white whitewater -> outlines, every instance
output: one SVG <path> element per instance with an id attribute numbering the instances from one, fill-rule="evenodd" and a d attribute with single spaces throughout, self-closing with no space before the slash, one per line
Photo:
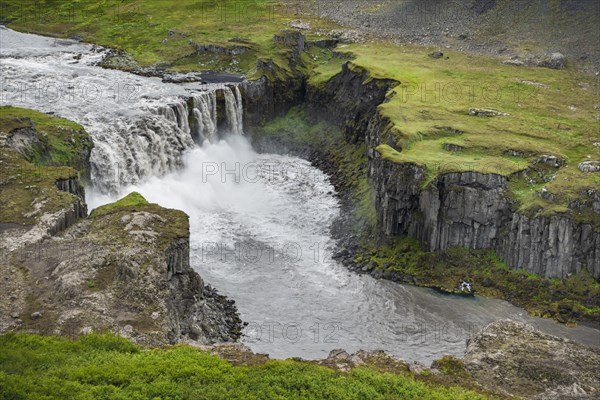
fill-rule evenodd
<path id="1" fill-rule="evenodd" d="M 194 105 L 193 113 L 195 118 L 196 124 L 193 134 L 197 141 L 202 142 L 206 140 L 212 141 L 216 139 L 217 129 L 217 110 L 216 91 L 211 91 L 209 92 L 201 93 L 193 97 Z"/>
<path id="2" fill-rule="evenodd" d="M 408 360 L 429 362 L 446 354 L 461 355 L 465 349 L 465 341 L 470 333 L 499 318 L 509 318 L 531 323 L 547 332 L 587 343 L 596 343 L 599 331 L 584 327 L 570 329 L 550 321 L 531 318 L 523 311 L 503 301 L 482 298 L 466 299 L 442 296 L 426 289 L 400 285 L 350 273 L 331 258 L 333 243 L 328 228 L 340 212 L 334 189 L 326 176 L 306 161 L 295 157 L 255 153 L 243 134 L 243 105 L 241 93 L 236 86 L 207 87 L 195 84 L 165 84 L 159 80 L 100 68 L 93 65 L 102 55 L 102 50 L 68 41 L 51 39 L 0 29 L 0 67 L 2 103 L 31 108 L 79 121 L 91 133 L 95 146 L 92 156 L 94 188 L 87 188 L 89 208 L 111 201 L 131 190 L 138 190 L 150 201 L 168 207 L 182 209 L 191 216 L 191 263 L 205 280 L 236 301 L 243 320 L 249 323 L 244 340 L 253 350 L 269 353 L 274 357 L 322 358 L 333 348 L 343 348 L 349 351 L 382 349 Z M 224 110 L 218 110 L 217 94 L 225 99 Z M 94 98 L 83 89 L 95 89 L 99 96 Z"/>
<path id="3" fill-rule="evenodd" d="M 225 88 L 223 92 L 224 92 L 226 106 L 226 110 L 228 118 L 228 125 L 231 132 L 237 135 L 241 135 L 243 132 L 243 107 L 240 90 L 236 85 L 235 89 L 235 93 L 229 88 Z"/>
<path id="4" fill-rule="evenodd" d="M 153 176 L 160 176 L 182 167 L 182 154 L 205 140 L 217 140 L 217 112 L 216 91 L 222 91 L 228 100 L 225 119 L 233 134 L 242 134 L 241 95 L 237 87 L 217 85 L 183 84 L 166 84 L 157 78 L 148 78 L 113 70 L 105 70 L 95 66 L 106 50 L 72 41 L 18 33 L 2 27 L 0 31 L 0 103 L 51 112 L 83 124 L 93 138 L 95 145 L 91 157 L 91 177 L 96 189 L 102 192 L 117 192 L 123 187 Z"/>

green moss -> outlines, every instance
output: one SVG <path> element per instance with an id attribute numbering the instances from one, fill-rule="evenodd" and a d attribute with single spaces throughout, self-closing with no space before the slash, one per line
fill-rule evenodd
<path id="1" fill-rule="evenodd" d="M 462 360 L 452 356 L 445 356 L 435 362 L 437 369 L 441 372 L 445 374 L 456 375 L 467 375 L 467 373 Z"/>
<path id="2" fill-rule="evenodd" d="M 588 159 L 600 159 L 600 150 L 592 144 L 597 141 L 598 129 L 594 107 L 598 101 L 598 82 L 590 77 L 572 70 L 554 70 L 543 68 L 515 67 L 501 64 L 501 58 L 448 51 L 444 52 L 448 59 L 434 60 L 427 56 L 433 49 L 406 45 L 402 46 L 374 42 L 367 45 L 355 44 L 339 45 L 335 50 L 351 56 L 350 69 L 361 73 L 366 70 L 370 79 L 395 79 L 401 83 L 388 93 L 388 100 L 378 108 L 382 116 L 391 122 L 390 130 L 395 138 L 397 151 L 383 145 L 378 148 L 384 159 L 397 163 L 413 163 L 425 167 L 430 181 L 439 174 L 454 171 L 474 171 L 489 172 L 510 176 L 533 166 L 536 159 L 543 154 L 555 155 L 566 161 L 566 165 L 554 171 L 553 178 L 543 185 L 548 192 L 557 196 L 557 201 L 551 202 L 540 198 L 538 191 L 514 191 L 515 199 L 523 210 L 548 215 L 567 211 L 581 221 L 590 221 L 598 228 L 598 216 L 588 211 L 580 215 L 567 207 L 572 202 L 586 200 L 586 190 L 600 186 L 600 174 L 582 173 L 577 164 Z M 470 108 L 492 108 L 511 114 L 503 117 L 484 118 L 469 116 Z M 323 75 L 323 80 L 333 76 L 330 65 L 317 65 L 313 76 Z M 461 152 L 451 152 L 444 149 L 446 143 L 462 146 Z M 507 150 L 515 150 L 525 153 L 523 157 L 507 156 Z M 535 82 L 545 86 L 533 86 L 527 82 Z M 315 82 L 316 87 L 323 82 Z"/>
<path id="3" fill-rule="evenodd" d="M 63 209 L 77 200 L 75 196 L 57 189 L 55 181 L 77 178 L 86 166 L 85 155 L 91 148 L 91 141 L 83 128 L 74 122 L 30 110 L 8 106 L 0 108 L 0 135 L 8 138 L 15 129 L 27 128 L 34 133 L 38 145 L 23 149 L 21 155 L 7 145 L 0 147 L 0 185 L 1 189 L 0 202 L 0 221 L 28 225 L 34 225 L 40 216 L 46 213 L 53 213 Z"/>
<path id="4" fill-rule="evenodd" d="M 136 192 L 132 192 L 126 196 L 116 202 L 101 206 L 93 210 L 91 214 L 90 213 L 90 218 L 94 218 L 103 216 L 114 212 L 119 209 L 124 207 L 128 207 L 145 206 L 150 204 L 142 195 Z"/>
<path id="5" fill-rule="evenodd" d="M 156 243 L 160 251 L 164 251 L 178 239 L 189 239 L 189 217 L 182 211 L 164 208 L 157 204 L 149 203 L 138 192 L 133 192 L 116 202 L 99 207 L 93 210 L 89 217 L 91 221 L 89 233 L 100 243 L 120 243 L 127 245 L 139 238 L 134 234 L 130 233 L 131 229 L 125 229 L 136 213 L 144 213 L 144 230 L 149 231 L 151 236 L 156 237 Z M 107 271 L 107 279 L 110 279 L 110 271 Z M 150 259 L 145 261 L 149 263 L 154 261 Z M 147 268 L 147 266 L 142 265 L 142 269 Z"/>
<path id="6" fill-rule="evenodd" d="M 79 171 L 83 176 L 87 176 L 88 158 L 92 148 L 92 141 L 88 134 L 82 126 L 74 122 L 35 111 L 11 106 L 0 106 L 0 131 L 9 134 L 19 128 L 28 128 L 35 131 L 36 143 L 22 152 L 23 158 L 34 165 L 41 166 L 69 166 Z"/>
<path id="7" fill-rule="evenodd" d="M 36 3 L 6 0 L 2 11 L 12 29 L 66 37 L 79 34 L 86 41 L 122 50 L 131 55 L 140 66 L 162 64 L 174 71 L 197 71 L 212 70 L 243 73 L 252 76 L 257 58 L 271 60 L 282 68 L 289 70 L 289 49 L 274 42 L 273 37 L 296 18 L 293 8 L 267 0 L 254 0 L 250 2 L 216 2 L 212 0 L 199 0 L 192 2 L 173 2 L 169 0 L 155 0 L 150 2 L 142 0 L 105 0 L 101 2 L 94 0 L 78 0 L 75 4 L 48 0 Z M 195 44 L 211 44 L 230 49 L 234 47 L 247 47 L 249 51 L 235 56 L 220 54 L 197 54 Z M 310 21 L 314 30 L 325 30 L 335 25 L 328 21 L 318 18 Z"/>
<path id="8" fill-rule="evenodd" d="M 45 337 L 23 334 L 0 335 L 0 383 L 4 396 L 15 399 L 33 398 L 56 399 L 76 399 L 109 398 L 114 399 L 153 398 L 254 399 L 385 399 L 400 398 L 408 400 L 480 400 L 497 398 L 461 388 L 458 384 L 450 387 L 419 381 L 407 373 L 383 373 L 368 367 L 357 368 L 347 373 L 316 365 L 310 362 L 273 360 L 252 365 L 234 365 L 218 356 L 184 345 L 159 349 L 143 349 L 123 339 L 110 335 L 87 335 L 76 341 L 53 337 Z"/>

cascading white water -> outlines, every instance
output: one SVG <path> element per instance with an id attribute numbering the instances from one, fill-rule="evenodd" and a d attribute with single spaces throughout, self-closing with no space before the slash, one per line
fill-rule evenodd
<path id="1" fill-rule="evenodd" d="M 227 117 L 229 128 L 233 134 L 240 135 L 243 133 L 243 106 L 241 98 L 241 94 L 238 87 L 236 85 L 235 89 L 235 93 L 229 87 L 225 87 L 223 91 L 225 99 Z"/>
<path id="2" fill-rule="evenodd" d="M 399 285 L 349 273 L 331 257 L 328 250 L 335 245 L 329 234 L 329 225 L 339 213 L 339 205 L 327 177 L 305 160 L 288 156 L 256 154 L 243 136 L 242 97 L 238 87 L 207 87 L 191 84 L 165 84 L 158 79 L 137 76 L 94 66 L 101 56 L 91 46 L 18 33 L 0 28 L 0 68 L 2 103 L 54 113 L 81 123 L 91 133 L 95 146 L 91 157 L 95 191 L 87 189 L 87 202 L 91 208 L 112 201 L 131 190 L 139 190 L 149 201 L 186 211 L 190 216 L 191 262 L 205 280 L 236 301 L 243 320 L 249 322 L 244 340 L 253 350 L 270 353 L 274 357 L 324 357 L 332 348 L 343 348 L 349 351 L 383 349 L 406 359 L 429 362 L 446 354 L 460 355 L 464 351 L 466 335 L 459 335 L 460 329 L 480 327 L 502 317 L 529 322 L 548 332 L 590 343 L 597 341 L 597 330 L 584 327 L 570 329 L 550 321 L 529 318 L 523 311 L 505 302 L 482 298 L 468 300 L 442 296 L 426 289 Z M 217 90 L 224 91 L 226 124 L 233 134 L 223 139 L 217 138 Z M 95 89 L 99 95 L 91 98 L 82 89 Z M 50 88 L 59 90 L 56 96 L 51 96 Z M 255 251 L 262 249 L 262 256 L 257 259 Z M 24 88 L 32 87 L 33 97 Z"/>
<path id="3" fill-rule="evenodd" d="M 217 108 L 216 91 L 209 91 L 192 96 L 194 105 L 193 112 L 196 123 L 196 126 L 193 135 L 200 144 L 205 140 L 213 141 L 216 137 L 217 129 Z"/>
<path id="4" fill-rule="evenodd" d="M 160 79 L 143 77 L 114 70 L 105 70 L 94 66 L 103 57 L 103 50 L 75 42 L 19 33 L 5 28 L 0 28 L 0 73 L 0 103 L 29 108 L 53 113 L 80 123 L 86 127 L 95 144 L 91 156 L 91 177 L 95 190 L 105 193 L 115 193 L 125 186 L 137 183 L 153 176 L 161 176 L 182 167 L 182 154 L 205 140 L 213 141 L 217 139 L 217 92 L 222 90 L 226 99 L 225 118 L 233 134 L 242 134 L 242 103 L 239 88 L 219 85 L 177 84 L 162 83 Z"/>

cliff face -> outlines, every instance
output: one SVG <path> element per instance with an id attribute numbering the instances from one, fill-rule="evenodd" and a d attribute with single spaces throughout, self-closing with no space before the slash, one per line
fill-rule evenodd
<path id="1" fill-rule="evenodd" d="M 18 279 L 11 279 L 11 313 L 1 319 L 1 331 L 22 330 L 76 336 L 91 332 L 114 332 L 141 344 L 154 345 L 172 344 L 189 339 L 205 344 L 223 341 L 233 341 L 239 337 L 240 323 L 235 306 L 204 283 L 200 277 L 189 265 L 189 228 L 187 215 L 181 211 L 165 209 L 152 204 L 119 207 L 97 214 L 48 240 L 24 247 L 18 251 L 10 264 L 3 264 L 3 272 L 11 269 Z"/>
<path id="2" fill-rule="evenodd" d="M 378 145 L 387 143 L 393 146 L 395 142 L 389 123 L 378 112 L 377 106 L 385 101 L 385 94 L 394 81 L 367 79 L 366 72 L 346 65 L 340 74 L 333 78 L 322 88 L 308 87 L 309 108 L 318 117 L 336 121 L 346 129 L 346 137 L 351 141 L 364 141 L 369 162 L 369 175 L 375 187 L 378 223 L 381 233 L 388 236 L 405 234 L 417 237 L 428 251 L 443 250 L 453 246 L 461 246 L 471 249 L 494 249 L 511 268 L 521 268 L 548 278 L 561 277 L 586 268 L 596 279 L 600 278 L 600 232 L 594 231 L 592 225 L 577 222 L 565 214 L 548 217 L 530 217 L 516 212 L 516 206 L 508 194 L 508 178 L 494 173 L 466 172 L 440 174 L 432 182 L 426 183 L 427 175 L 424 169 L 414 164 L 397 164 L 383 159 L 375 149 Z"/>
<path id="3" fill-rule="evenodd" d="M 305 83 L 304 78 L 300 75 L 291 75 L 287 72 L 282 70 L 272 62 L 266 62 L 259 60 L 257 62 L 257 69 L 263 73 L 262 77 L 254 81 L 246 80 L 240 84 L 240 88 L 244 101 L 244 128 L 245 132 L 250 132 L 254 126 L 260 125 L 278 116 L 284 115 L 290 108 L 301 103 L 304 99 L 305 91 Z"/>
<path id="4" fill-rule="evenodd" d="M 40 333 L 78 336 L 86 333 L 111 331 L 140 343 L 154 345 L 171 344 L 190 339 L 202 343 L 233 341 L 240 337 L 241 324 L 235 305 L 206 284 L 189 265 L 189 227 L 187 215 L 181 211 L 165 209 L 155 204 L 149 204 L 139 195 L 129 195 L 125 204 L 119 202 L 99 208 L 88 219 L 84 191 L 75 167 L 83 163 L 83 170 L 89 170 L 89 139 L 82 129 L 58 130 L 67 144 L 84 143 L 80 148 L 74 148 L 71 166 L 47 166 L 39 161 L 52 156 L 52 148 L 39 145 L 44 137 L 30 118 L 15 117 L 21 114 L 32 115 L 39 123 L 68 124 L 73 123 L 28 110 L 9 108 L 0 117 L 0 266 L 0 281 L 4 284 L 0 296 L 0 333 L 16 330 Z"/>
<path id="5" fill-rule="evenodd" d="M 557 215 L 550 217 L 543 217 L 531 218 L 518 213 L 513 213 L 509 222 L 503 226 L 504 234 L 499 238 L 496 248 L 499 255 L 512 267 L 522 267 L 531 272 L 548 277 L 564 277 L 569 273 L 587 269 L 596 279 L 600 279 L 600 232 L 594 231 L 591 225 L 577 223 L 567 216 Z"/>
<path id="6" fill-rule="evenodd" d="M 322 119 L 339 124 L 345 129 L 346 140 L 351 143 L 356 143 L 364 140 L 366 131 L 378 105 L 384 102 L 387 91 L 399 83 L 390 79 L 369 79 L 367 71 L 359 69 L 352 69 L 349 62 L 342 65 L 342 72 L 332 78 L 322 87 L 308 86 L 307 91 L 307 102 L 310 115 L 316 120 Z"/>

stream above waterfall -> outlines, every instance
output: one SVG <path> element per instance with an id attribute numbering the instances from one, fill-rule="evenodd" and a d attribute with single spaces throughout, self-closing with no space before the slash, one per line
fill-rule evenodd
<path id="1" fill-rule="evenodd" d="M 0 27 L 1 104 L 31 108 L 73 120 L 83 125 L 92 137 L 95 147 L 92 153 L 92 187 L 86 189 L 90 209 L 114 200 L 132 190 L 138 191 L 151 202 L 185 211 L 190 217 L 191 264 L 204 280 L 235 301 L 246 326 L 242 341 L 255 351 L 268 353 L 273 357 L 324 358 L 333 348 L 343 348 L 348 351 L 381 349 L 410 361 L 417 360 L 428 363 L 446 354 L 461 356 L 465 349 L 465 339 L 488 323 L 505 318 L 526 322 L 545 332 L 598 346 L 598 331 L 588 327 L 567 328 L 552 321 L 529 317 L 525 311 L 500 300 L 480 297 L 468 298 L 443 295 L 428 289 L 402 285 L 351 273 L 330 256 L 335 245 L 328 229 L 340 212 L 340 205 L 328 177 L 305 160 L 293 156 L 256 153 L 243 135 L 242 97 L 235 85 L 174 84 L 96 66 L 105 49 L 75 42 L 19 33 Z M 216 99 L 217 92 L 224 96 L 223 121 L 220 130 Z"/>

